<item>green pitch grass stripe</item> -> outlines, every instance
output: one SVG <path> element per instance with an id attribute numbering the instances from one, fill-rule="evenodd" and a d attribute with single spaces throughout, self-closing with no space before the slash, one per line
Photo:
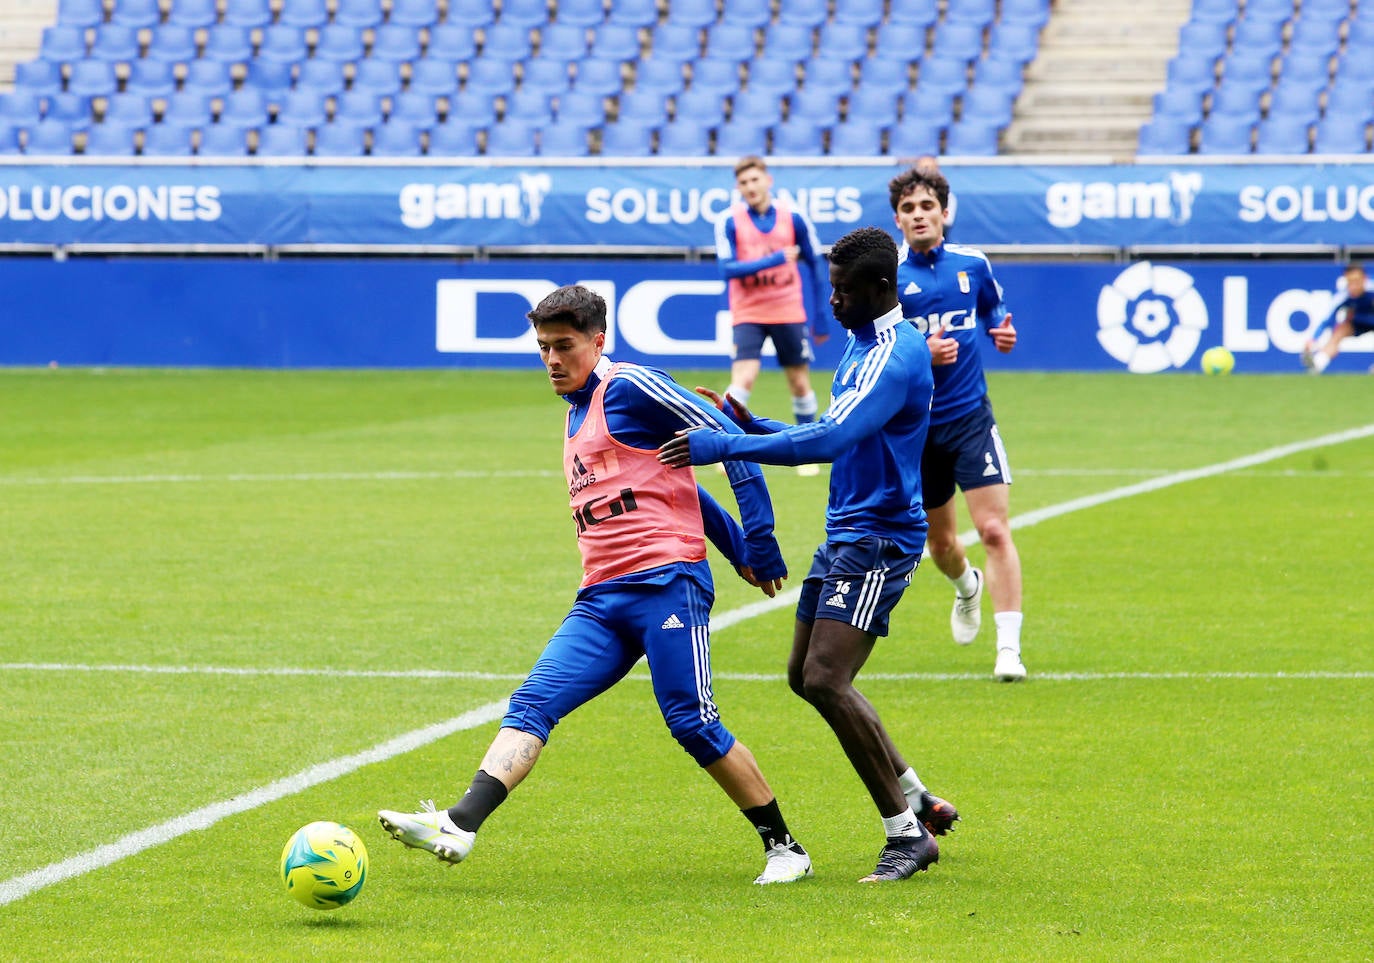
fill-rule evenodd
<path id="1" fill-rule="evenodd" d="M 168 474 L 113 476 L 87 475 L 45 477 L 39 476 L 0 477 L 0 485 L 17 486 L 78 485 L 188 484 L 197 483 L 262 483 L 340 481 L 398 481 L 509 478 L 562 478 L 562 472 L 550 470 L 512 470 L 504 471 L 455 470 L 447 471 L 308 472 L 304 473 L 233 473 L 221 475 L 193 474 Z"/>
<path id="2" fill-rule="evenodd" d="M 322 763 L 265 786 L 128 835 L 88 852 L 0 883 L 0 906 L 8 905 L 38 890 L 73 877 L 107 866 L 196 830 L 203 830 L 228 817 L 251 810 L 348 774 L 368 765 L 381 762 L 421 747 L 452 734 L 500 719 L 506 711 L 507 701 L 501 700 L 480 707 L 448 720 L 407 733 L 359 753 Z"/>

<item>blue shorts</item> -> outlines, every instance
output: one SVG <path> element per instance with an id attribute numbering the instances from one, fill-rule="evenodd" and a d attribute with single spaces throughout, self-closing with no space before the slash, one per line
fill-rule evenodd
<path id="1" fill-rule="evenodd" d="M 709 646 L 709 620 L 714 591 L 707 561 L 668 565 L 632 576 L 599 583 L 580 591 L 573 606 L 523 682 L 513 694 L 502 725 L 534 735 L 546 743 L 552 730 L 564 716 L 605 691 L 625 676 L 641 657 L 647 658 L 655 695 L 670 732 L 701 766 L 706 767 L 726 755 L 736 739 L 722 724 L 713 700 Z"/>
<path id="2" fill-rule="evenodd" d="M 938 508 L 950 500 L 958 489 L 965 491 L 996 484 L 1012 484 L 1011 472 L 990 404 L 985 398 L 980 408 L 951 422 L 931 426 L 923 453 L 921 467 L 923 497 L 927 508 Z"/>
<path id="3" fill-rule="evenodd" d="M 881 637 L 888 635 L 890 615 L 908 585 L 921 557 L 904 552 L 891 540 L 875 536 L 864 536 L 854 542 L 827 541 L 816 550 L 810 570 L 803 583 L 796 613 L 797 620 L 810 624 L 822 618 L 845 622 L 867 633 Z"/>
<path id="4" fill-rule="evenodd" d="M 735 361 L 761 359 L 764 342 L 771 338 L 779 363 L 785 367 L 793 367 L 809 363 L 815 358 L 808 338 L 806 322 L 783 324 L 741 323 L 733 326 L 734 351 L 733 357 Z"/>

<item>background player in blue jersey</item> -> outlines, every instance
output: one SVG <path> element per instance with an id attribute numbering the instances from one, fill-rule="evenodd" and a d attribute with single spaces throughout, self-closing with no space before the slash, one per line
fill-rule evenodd
<path id="1" fill-rule="evenodd" d="M 934 368 L 934 390 L 929 433 L 921 459 L 922 482 L 929 522 L 928 549 L 937 566 L 956 587 L 950 625 L 956 642 L 969 645 L 980 628 L 983 573 L 971 565 L 957 532 L 956 488 L 963 491 L 968 511 L 986 552 L 988 590 L 992 597 L 997 638 L 994 677 L 1003 681 L 1021 681 L 1027 674 L 1021 658 L 1022 582 L 1020 562 L 1009 524 L 1009 489 L 1011 472 L 989 399 L 978 342 L 979 333 L 989 336 L 999 353 L 1013 350 L 1017 336 L 986 255 L 976 249 L 943 242 L 949 187 L 943 175 L 914 168 L 889 181 L 890 200 L 905 246 L 896 278 L 903 316 L 927 337 Z"/>
<path id="2" fill-rule="evenodd" d="M 1314 375 L 1323 372 L 1340 350 L 1340 345 L 1345 338 L 1364 334 L 1374 329 L 1374 292 L 1369 291 L 1367 274 L 1363 267 L 1351 264 L 1343 273 L 1345 295 L 1332 312 L 1313 332 L 1302 354 L 1302 362 Z M 1330 336 L 1318 350 L 1322 337 L 1329 330 Z"/>
<path id="3" fill-rule="evenodd" d="M 822 253 L 816 231 L 804 214 L 772 196 L 773 179 L 761 157 L 745 156 L 734 166 L 736 186 L 741 198 L 715 225 L 716 256 L 720 271 L 726 279 L 732 317 L 733 357 L 728 394 L 747 407 L 760 370 L 763 344 L 771 340 L 787 380 L 796 423 L 814 422 L 819 407 L 809 376 L 809 365 L 814 356 L 808 334 L 819 344 L 828 339 L 823 308 L 827 297 Z M 815 465 L 798 466 L 799 474 L 814 475 L 820 472 Z"/>
<path id="4" fill-rule="evenodd" d="M 614 365 L 602 355 L 606 332 L 606 304 L 598 294 L 577 285 L 557 289 L 529 313 L 553 390 L 570 404 L 563 457 L 585 576 L 572 609 L 511 699 L 502 725 L 464 796 L 448 810 L 436 810 L 431 801 L 417 814 L 380 810 L 379 822 L 397 840 L 455 864 L 470 854 L 479 827 L 532 770 L 553 728 L 568 714 L 621 680 L 642 657 L 648 662 L 655 696 L 672 735 L 742 811 L 763 840 L 767 863 L 756 884 L 791 883 L 813 874 L 808 854 L 792 837 L 752 753 L 722 725 L 712 694 L 708 625 L 714 591 L 704 543 L 708 537 L 747 581 L 774 596 L 787 572 L 773 533 L 772 505 L 758 466 L 732 462 L 728 470 L 744 529 L 705 491 L 659 463 L 656 450 L 679 430 L 707 425 L 739 433 L 739 428 L 659 370 L 635 365 Z"/>
<path id="5" fill-rule="evenodd" d="M 895 293 L 897 250 L 891 237 L 877 228 L 860 228 L 837 241 L 830 253 L 831 309 L 850 335 L 833 381 L 831 405 L 819 422 L 793 426 L 753 416 L 736 402 L 727 411 L 749 433 L 743 436 L 719 431 L 691 431 L 665 445 L 659 457 L 668 465 L 708 464 L 729 457 L 780 465 L 833 461 L 826 517 L 826 540 L 816 552 L 799 599 L 788 669 L 789 685 L 828 722 L 879 811 L 886 839 L 875 870 L 863 882 L 904 879 L 938 861 L 938 846 L 931 834 L 946 834 L 958 817 L 952 805 L 929 793 L 892 742 L 873 705 L 853 684 L 879 636 L 888 635 L 890 616 L 921 557 L 926 529 L 918 468 L 909 453 L 922 447 L 927 428 L 932 387 L 929 353 L 923 338 L 902 320 Z M 725 400 L 699 387 L 719 405 Z"/>

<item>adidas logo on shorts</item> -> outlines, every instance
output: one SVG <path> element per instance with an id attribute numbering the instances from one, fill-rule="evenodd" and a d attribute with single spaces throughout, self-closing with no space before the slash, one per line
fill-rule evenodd
<path id="1" fill-rule="evenodd" d="M 675 612 L 669 616 L 661 625 L 661 629 L 680 629 L 685 627 L 683 622 L 679 618 Z"/>
<path id="2" fill-rule="evenodd" d="M 827 606 L 842 609 L 846 609 L 847 608 L 843 594 L 837 593 L 829 598 L 825 603 Z"/>

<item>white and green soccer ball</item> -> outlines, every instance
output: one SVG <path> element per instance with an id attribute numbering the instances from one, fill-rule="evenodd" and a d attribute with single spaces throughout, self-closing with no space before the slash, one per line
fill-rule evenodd
<path id="1" fill-rule="evenodd" d="M 335 909 L 352 901 L 362 889 L 367 874 L 368 856 L 362 840 L 348 827 L 335 822 L 317 821 L 305 825 L 289 838 L 281 854 L 280 874 L 287 891 L 297 900 L 306 906 L 321 910 Z"/>

